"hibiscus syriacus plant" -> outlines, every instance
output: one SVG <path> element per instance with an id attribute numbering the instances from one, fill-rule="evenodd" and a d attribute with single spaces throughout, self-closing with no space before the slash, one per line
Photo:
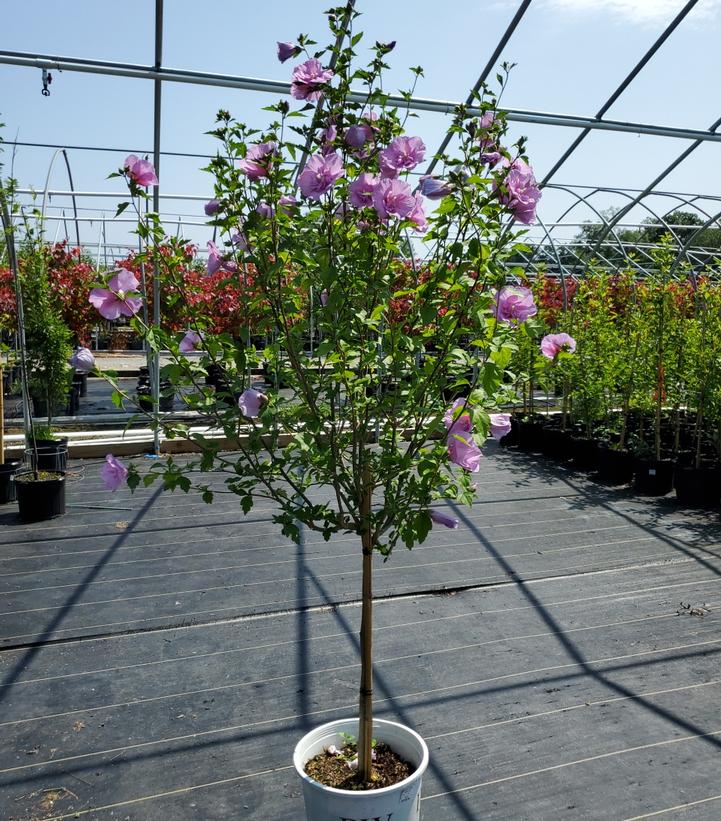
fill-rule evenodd
<path id="1" fill-rule="evenodd" d="M 459 521 L 434 505 L 443 500 L 471 504 L 474 496 L 473 476 L 482 470 L 482 445 L 489 435 L 500 437 L 509 430 L 509 416 L 500 412 L 513 387 L 508 369 L 520 326 L 536 309 L 526 292 L 506 291 L 507 259 L 521 248 L 508 222 L 531 223 L 539 193 L 520 143 L 505 145 L 506 123 L 493 94 L 481 88 L 472 107 L 459 107 L 452 120 L 453 156 L 442 155 L 434 177 L 419 174 L 432 157 L 420 136 L 404 133 L 409 112 L 390 103 L 381 83 L 393 43 L 375 43 L 368 66 L 354 66 L 361 35 L 352 31 L 356 13 L 343 7 L 327 13 L 335 45 L 318 51 L 307 37 L 277 44 L 279 61 L 296 60 L 290 77 L 292 98 L 269 107 L 273 122 L 260 134 L 221 111 L 213 132 L 221 145 L 209 168 L 215 179 L 214 197 L 205 208 L 218 237 L 210 249 L 207 269 L 240 283 L 251 269 L 254 287 L 246 310 L 262 315 L 273 336 L 262 351 L 241 328 L 239 336 L 210 332 L 213 318 L 198 315 L 182 335 L 144 328 L 137 314 L 135 284 L 117 276 L 91 296 L 104 316 L 129 313 L 154 350 L 168 350 L 173 361 L 162 374 L 183 388 L 183 402 L 204 417 L 204 433 L 159 417 L 155 422 L 168 436 L 188 438 L 202 455 L 184 464 L 159 462 L 143 477 L 130 465 L 127 480 L 132 487 L 162 477 L 166 489 L 197 490 L 211 503 L 219 475 L 247 514 L 257 499 L 271 499 L 278 507 L 274 518 L 287 536 L 297 540 L 303 527 L 329 538 L 338 533 L 357 534 L 363 569 L 361 645 L 362 659 L 358 777 L 361 784 L 371 784 L 372 668 L 371 650 L 372 562 L 376 553 L 386 559 L 400 542 L 409 549 L 425 540 L 434 524 L 456 528 Z M 158 217 L 140 218 L 138 232 L 148 244 L 147 263 L 164 238 Z M 126 173 L 133 194 L 147 197 L 133 165 Z M 259 390 L 249 374 L 264 365 L 271 383 Z M 122 474 L 115 459 L 104 470 L 114 486 Z M 390 309 L 401 299 L 407 307 L 402 317 Z M 216 389 L 205 386 L 204 375 L 216 374 Z M 222 451 L 222 440 L 235 442 L 235 452 Z M 207 482 L 196 482 L 198 469 L 210 476 Z M 210 419 L 218 438 L 206 431 Z"/>

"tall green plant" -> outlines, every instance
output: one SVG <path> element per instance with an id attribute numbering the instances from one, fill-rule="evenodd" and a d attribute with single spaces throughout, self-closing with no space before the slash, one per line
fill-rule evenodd
<path id="1" fill-rule="evenodd" d="M 210 503 L 215 493 L 208 483 L 194 482 L 193 472 L 220 474 L 247 514 L 257 499 L 271 499 L 279 508 L 274 518 L 288 537 L 298 540 L 301 524 L 329 539 L 336 533 L 354 533 L 359 538 L 362 567 L 362 600 L 359 771 L 362 782 L 370 780 L 372 709 L 372 564 L 375 553 L 387 558 L 399 543 L 411 548 L 425 540 L 434 522 L 457 527 L 458 521 L 430 507 L 439 498 L 469 504 L 473 498 L 472 474 L 480 469 L 480 445 L 489 433 L 489 416 L 508 391 L 503 385 L 520 323 L 505 320 L 505 260 L 519 250 L 514 233 L 503 228 L 509 212 L 525 223 L 531 222 L 538 194 L 521 143 L 504 147 L 505 122 L 494 97 L 483 88 L 475 97 L 475 110 L 459 108 L 450 127 L 458 147 L 458 158 L 443 157 L 445 175 L 420 186 L 439 206 L 426 218 L 423 198 L 404 179 L 424 159 L 421 139 L 403 136 L 408 111 L 390 104 L 381 83 L 392 44 L 375 43 L 369 66 L 356 68 L 353 59 L 362 34 L 352 29 L 358 14 L 345 6 L 328 13 L 335 46 L 319 50 L 304 36 L 296 48 L 311 58 L 293 70 L 293 95 L 316 104 L 293 110 L 285 99 L 269 107 L 274 122 L 259 134 L 220 111 L 214 131 L 221 148 L 209 167 L 215 178 L 214 220 L 222 240 L 210 249 L 209 267 L 242 283 L 247 264 L 255 275 L 248 309 L 262 315 L 274 332 L 272 343 L 261 353 L 245 339 L 209 334 L 202 320 L 195 320 L 184 339 L 133 320 L 154 349 L 167 348 L 174 360 L 164 374 L 183 387 L 186 405 L 212 419 L 218 431 L 238 443 L 239 454 L 222 453 L 219 441 L 159 418 L 167 436 L 189 438 L 203 453 L 191 464 L 159 463 L 144 477 L 131 470 L 130 486 L 162 477 L 164 488 L 188 491 L 195 485 Z M 137 311 L 126 290 L 134 281 L 117 277 L 92 297 L 106 317 L 122 307 Z M 396 287 L 409 244 L 409 232 L 426 233 L 427 259 Z M 130 156 L 122 170 L 138 203 L 153 178 L 145 162 Z M 263 395 L 250 386 L 249 370 L 263 362 L 290 391 Z M 138 232 L 148 245 L 147 260 L 163 241 L 163 228 L 155 214 L 146 219 L 139 207 Z M 321 340 L 310 353 L 305 342 L 311 331 L 306 295 L 315 294 L 313 322 Z M 215 394 L 203 385 L 203 377 L 210 369 L 223 375 L 223 387 Z M 450 410 L 444 395 L 450 390 L 467 395 Z M 296 178 L 294 165 L 308 146 L 312 155 Z M 188 345 L 202 351 L 199 361 L 182 356 Z M 392 307 L 404 299 L 408 311 L 398 320 Z"/>
<path id="2" fill-rule="evenodd" d="M 54 407 L 67 401 L 70 378 L 69 358 L 72 352 L 71 342 L 72 333 L 64 322 L 50 287 L 47 264 L 48 254 L 29 237 L 22 248 L 20 273 L 25 313 L 25 327 L 29 384 L 32 395 L 47 402 L 47 423 L 51 426 Z"/>

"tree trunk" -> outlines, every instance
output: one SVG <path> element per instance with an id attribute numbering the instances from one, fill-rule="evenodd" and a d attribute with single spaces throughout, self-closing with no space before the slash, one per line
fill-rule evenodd
<path id="1" fill-rule="evenodd" d="M 370 517 L 372 488 L 369 466 L 364 465 L 362 475 L 362 485 L 361 510 L 364 526 L 362 537 L 362 613 L 360 634 L 361 674 L 359 701 L 358 770 L 361 781 L 365 783 L 371 780 L 373 713 L 372 614 L 372 553 L 373 549 Z"/>

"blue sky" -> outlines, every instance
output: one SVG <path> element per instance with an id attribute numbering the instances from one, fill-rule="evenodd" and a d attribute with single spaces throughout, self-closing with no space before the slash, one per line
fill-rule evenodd
<path id="1" fill-rule="evenodd" d="M 510 107 L 592 116 L 684 3 L 680 0 L 534 0 L 501 59 L 517 63 L 504 102 Z M 6 140 L 147 150 L 152 147 L 152 82 L 56 71 L 49 98 L 41 97 L 40 70 L 0 65 L 0 115 Z M 416 91 L 417 95 L 459 101 L 473 84 L 518 5 L 514 0 L 436 2 L 432 0 L 357 0 L 367 41 L 397 39 L 387 88 L 409 87 L 408 65 L 422 64 L 426 72 Z M 280 65 L 275 57 L 275 40 L 293 39 L 302 30 L 325 42 L 323 11 L 328 0 L 272 0 L 263 4 L 223 0 L 202 4 L 188 0 L 165 0 L 164 66 L 287 80 L 292 64 Z M 702 0 L 606 116 L 615 119 L 706 129 L 719 114 L 716 90 L 721 71 L 721 0 Z M 5 4 L 0 29 L 0 49 L 148 64 L 153 60 L 154 1 L 126 0 L 121 6 L 95 0 L 67 0 L 61 3 L 28 0 Z M 684 141 L 637 135 L 594 132 L 556 176 L 557 183 L 642 188 L 688 144 Z M 271 99 L 257 93 L 168 83 L 164 85 L 162 145 L 166 151 L 212 153 L 215 141 L 205 136 L 219 107 L 228 108 L 237 118 L 261 127 L 267 115 L 260 110 Z M 665 190 L 721 195 L 720 144 L 706 144 L 663 183 Z M 105 177 L 122 163 L 124 153 L 70 151 L 70 157 L 77 190 L 119 191 L 119 182 Z M 573 129 L 513 125 L 511 135 L 528 134 L 528 152 L 540 178 L 577 134 Z M 209 195 L 213 187 L 198 158 L 164 158 L 161 170 L 161 192 Z M 43 190 L 52 150 L 21 147 L 15 157 L 15 174 L 21 185 Z M 445 119 L 439 115 L 423 115 L 411 126 L 432 152 L 443 137 Z M 546 191 L 539 213 L 544 222 L 553 222 L 572 201 L 565 193 Z M 202 204 L 165 201 L 165 211 L 202 219 Z M 82 200 L 85 216 L 112 215 L 115 201 Z M 99 223 L 81 225 L 81 238 L 88 243 L 98 243 Z M 55 165 L 51 188 L 67 188 L 62 164 Z M 211 236 L 205 228 L 187 228 L 185 234 L 202 243 Z M 599 208 L 621 203 L 618 197 L 600 196 L 595 201 Z M 124 226 L 108 228 L 108 237 L 127 239 Z M 571 219 L 590 219 L 591 212 L 577 209 Z M 69 209 L 70 201 L 56 199 L 52 204 Z M 672 207 L 671 201 L 657 204 L 664 212 Z"/>

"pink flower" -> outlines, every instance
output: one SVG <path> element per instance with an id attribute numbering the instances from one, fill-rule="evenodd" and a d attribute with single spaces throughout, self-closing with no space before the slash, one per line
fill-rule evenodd
<path id="1" fill-rule="evenodd" d="M 95 360 L 93 354 L 89 349 L 82 346 L 79 346 L 69 360 L 71 366 L 80 371 L 89 372 L 95 367 Z"/>
<path id="2" fill-rule="evenodd" d="M 365 207 L 369 207 L 373 205 L 373 194 L 377 185 L 378 181 L 376 177 L 369 173 L 362 173 L 348 185 L 349 196 L 349 200 L 352 206 L 361 209 Z"/>
<path id="3" fill-rule="evenodd" d="M 246 234 L 239 229 L 235 229 L 231 236 L 231 243 L 236 247 L 243 251 L 248 251 L 249 247 Z"/>
<path id="4" fill-rule="evenodd" d="M 322 87 L 330 81 L 335 73 L 330 69 L 323 69 L 322 65 L 319 60 L 312 58 L 297 66 L 293 71 L 291 86 L 291 95 L 296 99 L 317 102 L 322 95 Z"/>
<path id="5" fill-rule="evenodd" d="M 242 393 L 238 400 L 238 406 L 244 416 L 250 418 L 258 416 L 262 407 L 267 401 L 267 397 L 260 392 L 249 388 Z"/>
<path id="6" fill-rule="evenodd" d="M 277 54 L 278 60 L 282 63 L 286 62 L 287 60 L 296 56 L 301 53 L 302 49 L 297 44 L 290 42 L 279 42 L 277 44 Z"/>
<path id="7" fill-rule="evenodd" d="M 217 213 L 220 208 L 220 202 L 216 199 L 212 199 L 204 205 L 204 213 L 208 216 L 212 216 Z"/>
<path id="8" fill-rule="evenodd" d="M 470 432 L 472 429 L 472 423 L 471 416 L 468 412 L 470 407 L 466 399 L 461 398 L 455 400 L 452 406 L 446 412 L 444 416 L 444 425 L 449 432 Z"/>
<path id="9" fill-rule="evenodd" d="M 274 210 L 266 201 L 260 201 L 256 207 L 256 211 L 262 218 L 267 219 L 272 218 L 274 214 Z"/>
<path id="10" fill-rule="evenodd" d="M 124 484 L 128 475 L 128 469 L 122 462 L 111 454 L 107 454 L 105 464 L 101 467 L 100 474 L 101 478 L 106 488 L 114 492 Z"/>
<path id="11" fill-rule="evenodd" d="M 389 217 L 394 216 L 405 219 L 409 216 L 416 206 L 416 200 L 406 182 L 396 179 L 382 179 L 376 186 L 373 192 L 373 206 L 381 219 L 386 221 Z"/>
<path id="12" fill-rule="evenodd" d="M 511 418 L 509 413 L 497 413 L 495 414 L 489 414 L 490 424 L 490 432 L 493 438 L 499 441 L 511 431 Z"/>
<path id="13" fill-rule="evenodd" d="M 153 165 L 149 161 L 140 159 L 135 155 L 129 155 L 125 160 L 123 168 L 130 179 L 138 185 L 143 187 L 154 186 L 158 185 L 158 180 Z"/>
<path id="14" fill-rule="evenodd" d="M 480 157 L 482 163 L 486 164 L 490 167 L 494 166 L 501 161 L 502 157 L 501 153 L 497 151 L 487 151 L 482 153 Z"/>
<path id="15" fill-rule="evenodd" d="M 491 129 L 495 123 L 496 119 L 496 114 L 492 111 L 487 111 L 481 115 L 478 122 L 478 126 L 480 130 L 484 130 L 486 131 Z"/>
<path id="16" fill-rule="evenodd" d="M 498 320 L 511 323 L 522 323 L 537 313 L 537 308 L 534 302 L 532 293 L 530 289 L 522 286 L 505 286 L 499 292 L 496 300 L 491 309 Z"/>
<path id="17" fill-rule="evenodd" d="M 420 233 L 425 233 L 428 227 L 428 222 L 425 213 L 423 199 L 419 192 L 415 197 L 415 205 L 407 217 L 415 226 L 416 230 Z"/>
<path id="18" fill-rule="evenodd" d="M 495 112 L 487 111 L 479 119 L 478 126 L 480 141 L 480 146 L 482 154 L 481 160 L 485 163 L 484 157 L 490 152 L 495 151 L 497 144 L 495 137 L 489 133 L 494 127 L 496 120 Z"/>
<path id="19" fill-rule="evenodd" d="M 298 204 L 298 202 L 294 196 L 290 195 L 285 195 L 280 198 L 279 202 L 280 210 L 287 215 L 292 215 L 294 209 Z"/>
<path id="20" fill-rule="evenodd" d="M 223 260 L 222 261 L 222 256 L 214 242 L 208 241 L 207 245 L 209 252 L 206 267 L 208 274 L 212 275 L 221 269 Z"/>
<path id="21" fill-rule="evenodd" d="M 389 146 L 382 151 L 380 155 L 379 163 L 382 176 L 388 178 L 395 178 L 402 170 L 411 170 L 424 160 L 425 152 L 425 145 L 419 137 L 400 136 L 393 139 Z"/>
<path id="22" fill-rule="evenodd" d="M 420 178 L 419 190 L 423 195 L 432 200 L 438 200 L 452 193 L 453 189 L 450 184 L 442 180 L 427 175 Z"/>
<path id="23" fill-rule="evenodd" d="M 493 188 L 497 191 L 500 202 L 508 206 L 515 219 L 524 224 L 529 225 L 534 222 L 537 204 L 541 197 L 541 193 L 536 183 L 532 168 L 524 161 L 519 158 L 510 163 L 506 159 L 503 165 L 509 169 L 501 184 L 495 183 Z"/>
<path id="24" fill-rule="evenodd" d="M 250 146 L 247 151 L 246 157 L 239 162 L 239 168 L 244 173 L 252 180 L 256 180 L 268 176 L 269 171 L 273 163 L 273 158 L 277 148 L 277 144 L 272 141 L 271 141 Z"/>
<path id="25" fill-rule="evenodd" d="M 325 128 L 321 134 L 321 152 L 324 156 L 335 151 L 334 144 L 337 138 L 337 127 L 332 123 Z"/>
<path id="26" fill-rule="evenodd" d="M 540 347 L 543 355 L 552 361 L 561 351 L 566 351 L 572 354 L 576 349 L 576 341 L 568 333 L 560 333 L 558 334 L 550 334 L 543 337 Z"/>
<path id="27" fill-rule="evenodd" d="M 218 249 L 214 242 L 208 241 L 207 246 L 209 251 L 206 266 L 207 273 L 211 275 L 221 270 L 231 273 L 236 272 L 238 268 L 237 263 L 226 258 Z"/>
<path id="28" fill-rule="evenodd" d="M 480 472 L 480 461 L 482 454 L 478 446 L 475 442 L 472 432 L 461 432 L 451 431 L 447 439 L 449 460 L 472 473 Z"/>
<path id="29" fill-rule="evenodd" d="M 451 529 L 457 529 L 459 524 L 459 520 L 440 511 L 435 509 L 430 509 L 428 512 L 431 519 L 434 523 L 439 524 Z"/>
<path id="30" fill-rule="evenodd" d="M 327 304 L 329 296 L 327 289 L 323 289 L 320 294 L 320 302 L 322 307 L 325 307 Z"/>
<path id="31" fill-rule="evenodd" d="M 344 138 L 347 145 L 353 148 L 361 148 L 367 142 L 373 140 L 373 130 L 371 126 L 367 124 L 357 124 L 349 127 L 346 131 Z"/>
<path id="32" fill-rule="evenodd" d="M 179 344 L 179 351 L 182 353 L 190 353 L 197 349 L 202 343 L 202 339 L 201 335 L 193 331 L 188 331 Z"/>
<path id="33" fill-rule="evenodd" d="M 309 160 L 298 178 L 298 184 L 303 195 L 311 199 L 319 200 L 322 196 L 330 190 L 338 179 L 345 175 L 341 156 L 335 152 L 327 155 L 315 154 Z"/>
<path id="34" fill-rule="evenodd" d="M 109 280 L 107 289 L 101 288 L 95 288 L 90 291 L 89 302 L 94 306 L 105 319 L 112 320 L 118 319 L 121 315 L 131 317 L 137 313 L 142 306 L 142 298 L 129 296 L 128 293 L 137 291 L 139 283 L 133 273 L 125 269 L 121 269 Z"/>

